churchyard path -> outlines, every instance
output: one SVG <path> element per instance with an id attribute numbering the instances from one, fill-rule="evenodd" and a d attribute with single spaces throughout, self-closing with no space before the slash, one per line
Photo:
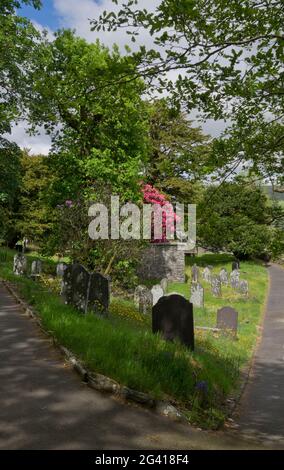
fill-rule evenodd
<path id="1" fill-rule="evenodd" d="M 254 449 L 263 448 L 263 444 L 253 442 L 251 438 L 236 436 L 233 431 L 219 432 L 204 432 L 183 423 L 178 423 L 158 415 L 149 410 L 121 402 L 91 389 L 80 381 L 79 376 L 67 365 L 59 352 L 31 319 L 23 313 L 20 307 L 4 286 L 0 284 L 0 449 L 174 449 Z M 256 407 L 251 401 L 251 393 L 256 393 L 256 401 L 261 407 L 263 420 L 266 419 L 267 429 L 274 434 L 278 430 L 283 434 L 283 393 L 284 377 L 282 368 L 284 351 L 283 346 L 284 323 L 282 319 L 284 288 L 284 275 L 279 268 L 271 267 L 272 278 L 271 295 L 268 304 L 269 314 L 265 322 L 265 330 L 263 344 L 258 351 L 256 362 L 256 373 L 254 388 L 250 388 L 245 404 L 249 406 L 249 411 L 244 411 L 242 417 L 253 426 Z M 277 448 L 278 442 L 270 439 L 270 445 Z M 280 428 L 272 428 L 274 418 Z M 261 382 L 261 374 L 266 375 Z"/>
<path id="2" fill-rule="evenodd" d="M 249 381 L 244 393 L 239 410 L 239 417 L 236 421 L 243 436 L 247 438 L 257 439 L 267 445 L 272 444 L 276 445 L 284 449 L 284 269 L 277 265 L 272 264 L 269 268 L 270 280 L 270 286 L 263 324 L 263 331 L 261 340 L 257 348 Z"/>

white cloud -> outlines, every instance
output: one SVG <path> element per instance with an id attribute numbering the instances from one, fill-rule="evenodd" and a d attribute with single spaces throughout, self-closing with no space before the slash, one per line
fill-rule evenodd
<path id="1" fill-rule="evenodd" d="M 34 20 L 32 20 L 32 23 L 37 30 L 41 33 L 45 32 L 47 33 L 47 37 L 51 42 L 54 38 L 54 33 L 51 28 L 47 27 L 49 26 L 44 26 Z"/>
<path id="2" fill-rule="evenodd" d="M 46 134 L 44 130 L 40 128 L 38 131 L 38 135 L 34 136 L 29 136 L 28 132 L 26 134 L 27 122 L 22 122 L 17 125 L 13 125 L 11 134 L 7 134 L 3 137 L 12 142 L 16 142 L 20 148 L 25 149 L 23 148 L 30 149 L 32 154 L 38 154 L 47 155 L 49 152 L 51 146 L 51 142 L 50 137 Z"/>
<path id="3" fill-rule="evenodd" d="M 61 26 L 69 28 L 76 29 L 77 34 L 90 42 L 94 42 L 97 38 L 101 40 L 101 42 L 110 47 L 114 44 L 118 44 L 122 53 L 124 50 L 124 46 L 129 43 L 129 37 L 124 29 L 120 29 L 116 32 L 95 32 L 91 30 L 90 20 L 97 19 L 105 11 L 118 11 L 121 7 L 121 1 L 120 5 L 116 5 L 110 0 L 102 0 L 98 2 L 94 0 L 54 0 L 54 7 L 59 18 Z M 130 46 L 134 49 L 143 44 L 153 47 L 153 41 L 151 35 L 146 31 L 141 31 L 136 44 Z M 138 3 L 137 8 L 145 8 L 149 11 L 154 11 L 161 2 L 161 0 L 152 0 L 150 3 L 149 0 L 139 0 Z"/>

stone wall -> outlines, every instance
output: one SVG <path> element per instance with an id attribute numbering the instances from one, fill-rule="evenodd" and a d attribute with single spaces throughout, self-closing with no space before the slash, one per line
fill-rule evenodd
<path id="1" fill-rule="evenodd" d="M 155 279 L 159 280 L 166 278 L 171 281 L 184 282 L 185 278 L 185 254 L 183 250 L 178 249 L 177 244 L 165 243 L 159 244 L 152 244 L 144 250 L 141 263 L 138 270 L 138 275 L 143 279 Z"/>

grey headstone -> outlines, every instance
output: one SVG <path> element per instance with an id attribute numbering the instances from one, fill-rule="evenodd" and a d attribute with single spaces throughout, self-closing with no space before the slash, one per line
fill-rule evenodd
<path id="1" fill-rule="evenodd" d="M 193 307 L 191 303 L 182 296 L 174 294 L 172 295 L 162 297 L 152 309 L 152 329 L 153 333 L 160 332 L 165 340 L 171 341 L 175 340 L 179 340 L 188 347 L 194 351 L 194 334 L 193 311 Z"/>
<path id="2" fill-rule="evenodd" d="M 237 260 L 236 260 L 232 262 L 232 271 L 237 270 L 241 269 L 240 268 L 240 262 Z"/>
<path id="3" fill-rule="evenodd" d="M 22 275 L 26 274 L 27 270 L 27 257 L 22 254 L 16 254 L 14 257 L 13 271 L 15 275 Z"/>
<path id="4" fill-rule="evenodd" d="M 204 290 L 201 284 L 197 283 L 192 283 L 191 288 L 190 302 L 196 307 L 203 307 L 204 305 Z"/>
<path id="5" fill-rule="evenodd" d="M 191 272 L 191 279 L 193 283 L 197 283 L 199 280 L 199 269 L 197 265 L 195 263 L 192 267 Z"/>
<path id="6" fill-rule="evenodd" d="M 62 290 L 62 294 L 65 300 L 65 303 L 72 305 L 80 311 L 85 313 L 89 310 L 93 310 L 98 313 L 104 313 L 108 310 L 109 304 L 110 291 L 109 280 L 100 274 L 98 273 L 90 273 L 82 266 L 78 263 L 67 266 L 63 275 Z"/>
<path id="7" fill-rule="evenodd" d="M 107 313 L 109 308 L 110 300 L 110 281 L 108 277 L 106 277 L 99 273 L 91 273 L 91 276 L 88 297 L 89 309 L 91 309 L 98 313 Z"/>
<path id="8" fill-rule="evenodd" d="M 219 275 L 220 279 L 222 284 L 227 285 L 228 285 L 229 281 L 229 276 L 228 271 L 224 268 L 222 268 Z"/>
<path id="9" fill-rule="evenodd" d="M 67 264 L 65 263 L 58 263 L 56 269 L 56 273 L 58 277 L 63 277 L 65 269 L 67 268 Z"/>
<path id="10" fill-rule="evenodd" d="M 212 276 L 211 283 L 211 291 L 213 296 L 216 297 L 221 297 L 221 281 L 219 277 L 219 276 L 214 275 L 216 276 Z"/>
<path id="11" fill-rule="evenodd" d="M 167 291 L 168 287 L 168 280 L 167 278 L 163 278 L 160 282 L 160 284 L 164 292 L 164 295 Z"/>
<path id="12" fill-rule="evenodd" d="M 135 305 L 139 310 L 139 312 L 145 314 L 150 313 L 153 305 L 153 297 L 152 293 L 146 286 L 140 285 L 136 287 L 134 294 L 134 301 Z"/>
<path id="13" fill-rule="evenodd" d="M 230 275 L 230 279 L 231 287 L 234 289 L 238 289 L 239 287 L 240 278 L 240 274 L 238 270 L 233 270 Z"/>
<path id="14" fill-rule="evenodd" d="M 36 260 L 32 262 L 31 269 L 31 276 L 37 276 L 41 274 L 42 272 L 42 262 L 40 260 Z"/>
<path id="15" fill-rule="evenodd" d="M 246 296 L 248 296 L 249 287 L 248 283 L 249 282 L 245 280 L 241 280 L 239 283 L 239 289 L 240 293 Z"/>
<path id="16" fill-rule="evenodd" d="M 158 285 L 154 285 L 151 290 L 152 296 L 153 307 L 156 303 L 157 303 L 160 298 L 164 296 L 164 292 L 160 284 L 156 284 Z"/>
<path id="17" fill-rule="evenodd" d="M 211 270 L 208 266 L 206 267 L 205 267 L 203 271 L 202 276 L 205 281 L 210 283 L 211 282 L 212 272 L 211 274 Z"/>
<path id="18" fill-rule="evenodd" d="M 65 300 L 65 303 L 73 306 L 80 311 L 86 312 L 88 307 L 88 298 L 87 300 L 89 282 L 90 276 L 87 270 L 81 265 L 76 263 L 68 266 L 64 272 L 63 279 L 63 285 L 62 294 Z"/>
<path id="19" fill-rule="evenodd" d="M 222 330 L 229 331 L 235 334 L 237 333 L 238 323 L 238 312 L 234 309 L 233 308 L 228 306 L 229 307 L 224 307 L 218 310 L 217 313 L 217 324 L 216 326 Z"/>

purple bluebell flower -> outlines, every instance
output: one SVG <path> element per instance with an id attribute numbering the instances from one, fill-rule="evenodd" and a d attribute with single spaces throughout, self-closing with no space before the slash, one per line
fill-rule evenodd
<path id="1" fill-rule="evenodd" d="M 197 382 L 195 387 L 197 391 L 199 391 L 205 394 L 209 393 L 208 392 L 208 383 L 205 381 L 201 381 Z"/>

